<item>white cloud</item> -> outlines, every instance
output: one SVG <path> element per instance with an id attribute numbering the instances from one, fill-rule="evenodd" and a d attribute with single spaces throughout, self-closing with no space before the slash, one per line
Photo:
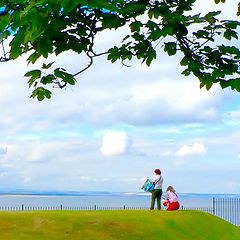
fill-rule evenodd
<path id="1" fill-rule="evenodd" d="M 229 125 L 232 126 L 239 126 L 240 122 L 240 109 L 238 108 L 232 111 L 226 112 L 224 115 L 224 120 L 223 118 L 224 123 Z"/>
<path id="2" fill-rule="evenodd" d="M 201 143 L 194 143 L 191 145 L 184 145 L 177 150 L 176 155 L 176 156 L 181 157 L 189 156 L 194 155 L 202 155 L 206 154 L 207 151 L 205 146 Z"/>
<path id="3" fill-rule="evenodd" d="M 171 152 L 169 151 L 165 151 L 161 153 L 161 157 L 162 156 L 164 157 L 171 156 Z"/>
<path id="4" fill-rule="evenodd" d="M 238 118 L 239 120 L 240 114 L 240 109 L 237 109 L 237 110 L 229 112 L 226 114 L 231 118 Z"/>
<path id="5" fill-rule="evenodd" d="M 213 87 L 209 92 L 204 89 L 199 89 L 198 83 L 196 81 L 188 82 L 183 79 L 179 82 L 169 79 L 158 79 L 158 82 L 151 82 L 139 83 L 138 85 L 131 88 L 128 93 L 129 97 L 115 103 L 114 109 L 116 113 L 115 114 L 121 121 L 129 123 L 133 125 L 150 125 L 166 123 L 182 123 L 211 122 L 218 121 L 219 119 L 217 108 L 222 100 L 222 96 L 219 93 L 219 89 Z"/>
<path id="6" fill-rule="evenodd" d="M 26 184 L 30 183 L 34 180 L 34 176 L 32 172 L 31 171 L 27 171 L 25 170 L 21 172 L 20 173 L 21 179 L 24 184 Z"/>
<path id="7" fill-rule="evenodd" d="M 0 149 L 0 155 L 4 155 L 7 154 L 8 150 L 8 147 L 6 146 L 1 146 Z"/>
<path id="8" fill-rule="evenodd" d="M 164 58 L 163 65 L 156 62 L 152 66 L 147 69 L 140 64 L 135 64 L 130 68 L 123 67 L 118 64 L 112 64 L 104 60 L 103 58 L 97 59 L 96 64 L 88 71 L 79 77 L 76 86 L 69 88 L 65 91 L 57 89 L 49 89 L 53 91 L 53 96 L 51 100 L 39 103 L 37 100 L 28 99 L 30 92 L 27 88 L 27 79 L 23 77 L 26 70 L 24 58 L 5 66 L 2 69 L 4 77 L 3 88 L 0 92 L 0 106 L 3 116 L 0 120 L 0 129 L 4 134 L 7 128 L 13 134 L 22 131 L 45 131 L 63 126 L 73 128 L 78 126 L 79 122 L 100 125 L 104 125 L 124 123 L 135 125 L 151 125 L 175 123 L 212 122 L 218 120 L 218 106 L 222 102 L 225 95 L 220 92 L 218 88 L 214 87 L 209 91 L 203 89 L 199 89 L 199 82 L 193 79 L 186 79 L 180 75 L 181 70 L 178 66 L 177 58 L 172 59 L 168 58 Z M 79 60 L 79 56 L 67 53 L 64 59 L 72 59 L 71 63 L 72 72 L 77 71 Z M 15 70 L 13 75 L 9 71 L 10 67 Z"/>
<path id="9" fill-rule="evenodd" d="M 131 142 L 129 136 L 125 133 L 127 132 L 109 132 L 105 134 L 102 140 L 102 146 L 100 149 L 101 153 L 104 155 L 116 155 L 123 154 L 127 152 L 128 152 Z"/>

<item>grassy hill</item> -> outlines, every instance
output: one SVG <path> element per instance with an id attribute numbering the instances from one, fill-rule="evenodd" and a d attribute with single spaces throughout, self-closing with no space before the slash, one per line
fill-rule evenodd
<path id="1" fill-rule="evenodd" d="M 240 240 L 240 228 L 232 225 L 225 221 L 209 214 L 197 211 L 177 211 L 173 212 L 161 211 L 121 211 L 58 211 L 12 212 L 0 212 L 0 237 L 4 240 L 56 240 L 76 240 L 140 240 L 170 240 L 174 239 L 179 240 Z"/>

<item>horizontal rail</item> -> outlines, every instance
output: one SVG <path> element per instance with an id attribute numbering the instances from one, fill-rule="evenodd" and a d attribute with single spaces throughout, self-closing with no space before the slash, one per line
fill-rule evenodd
<path id="1" fill-rule="evenodd" d="M 65 206 L 61 205 L 57 206 L 33 206 L 23 205 L 23 204 L 20 206 L 0 206 L 0 211 L 42 211 L 67 210 L 72 211 L 91 210 L 142 210 L 149 209 L 146 207 L 129 207 L 125 205 L 117 207 L 99 206 L 95 205 L 91 206 Z"/>
<path id="2" fill-rule="evenodd" d="M 180 210 L 196 210 L 206 212 L 212 214 L 229 222 L 236 226 L 240 226 L 240 198 L 235 199 L 231 198 L 213 198 L 212 203 L 212 207 L 187 207 L 181 206 Z M 96 204 L 92 206 L 65 206 L 61 204 L 57 206 L 30 206 L 22 204 L 18 206 L 0 206 L 0 211 L 49 211 L 66 210 L 70 211 L 93 210 L 147 210 L 149 207 L 130 207 L 125 205 L 116 207 L 102 206 L 97 206 Z"/>

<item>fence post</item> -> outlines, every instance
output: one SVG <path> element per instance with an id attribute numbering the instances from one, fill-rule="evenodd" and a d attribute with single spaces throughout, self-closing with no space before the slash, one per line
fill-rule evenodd
<path id="1" fill-rule="evenodd" d="M 64 209 L 63 208 L 62 203 L 60 206 L 60 210 Z"/>
<path id="2" fill-rule="evenodd" d="M 215 210 L 216 206 L 216 202 L 215 197 L 213 197 L 212 202 L 213 211 L 213 215 L 215 215 L 216 211 Z"/>
<path id="3" fill-rule="evenodd" d="M 97 205 L 94 205 L 94 209 L 95 211 L 97 207 L 95 206 Z"/>
<path id="4" fill-rule="evenodd" d="M 21 210 L 24 211 L 24 205 L 22 204 L 21 206 Z"/>
<path id="5" fill-rule="evenodd" d="M 123 207 L 124 211 L 126 208 L 125 204 Z"/>

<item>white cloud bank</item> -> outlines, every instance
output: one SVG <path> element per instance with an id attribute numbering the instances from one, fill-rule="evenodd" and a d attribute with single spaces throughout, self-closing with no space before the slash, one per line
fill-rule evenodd
<path id="1" fill-rule="evenodd" d="M 102 147 L 100 148 L 100 152 L 104 155 L 118 155 L 123 154 L 128 152 L 131 142 L 129 137 L 125 132 L 121 131 L 122 132 L 109 132 L 105 134 L 102 140 Z"/>
<path id="2" fill-rule="evenodd" d="M 217 121 L 218 119 L 217 107 L 221 101 L 221 97 L 218 95 L 219 91 L 215 88 L 208 92 L 203 89 L 199 89 L 198 85 L 195 81 L 191 82 L 187 82 L 184 80 L 180 83 L 173 80 L 159 80 L 159 83 L 146 83 L 141 85 L 135 86 L 129 94 L 129 98 L 118 102 L 118 105 L 113 109 L 117 109 L 118 113 L 114 113 L 123 121 L 133 125 L 152 125 L 166 123 L 212 122 Z"/>
<path id="3" fill-rule="evenodd" d="M 177 153 L 176 151 L 176 156 L 181 157 L 196 155 L 205 155 L 207 152 L 207 150 L 205 146 L 201 143 L 194 143 L 191 145 L 184 145 L 178 149 Z"/>

